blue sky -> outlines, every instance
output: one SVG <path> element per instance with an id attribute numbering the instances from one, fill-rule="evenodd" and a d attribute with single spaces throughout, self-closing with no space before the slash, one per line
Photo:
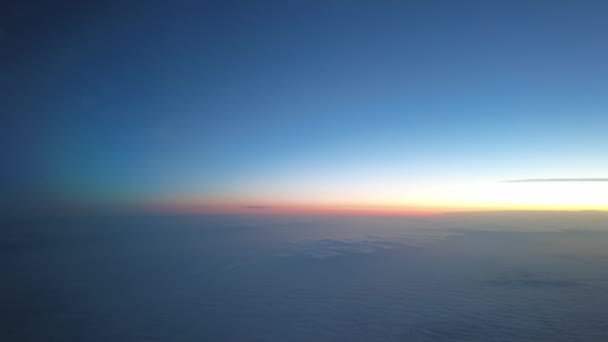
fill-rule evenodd
<path id="1" fill-rule="evenodd" d="M 608 5 L 600 1 L 409 1 L 263 1 L 177 2 L 151 1 L 139 4 L 58 2 L 50 4 L 17 4 L 7 11 L 1 42 L 9 52 L 3 62 L 8 74 L 2 78 L 7 116 L 2 155 L 7 162 L 2 179 L 8 211 L 59 206 L 174 202 L 272 204 L 282 201 L 313 204 L 325 197 L 345 205 L 354 193 L 365 205 L 415 203 L 418 197 L 407 198 L 407 192 L 414 188 L 490 183 L 511 179 L 605 177 L 608 164 L 604 155 L 608 147 L 605 131 L 607 120 L 608 45 L 606 41 Z M 386 188 L 404 192 L 400 200 L 386 197 Z"/>

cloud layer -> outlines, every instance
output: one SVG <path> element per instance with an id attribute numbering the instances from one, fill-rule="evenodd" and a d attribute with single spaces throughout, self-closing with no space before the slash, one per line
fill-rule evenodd
<path id="1" fill-rule="evenodd" d="M 511 180 L 503 181 L 506 183 L 526 183 L 549 182 L 608 182 L 608 178 L 543 178 L 541 179 L 523 179 Z"/>
<path id="2" fill-rule="evenodd" d="M 354 254 L 367 254 L 395 248 L 403 244 L 396 241 L 384 240 L 348 240 L 326 239 L 316 240 L 310 239 L 293 242 L 292 241 L 286 250 L 279 255 L 284 256 L 305 256 L 317 258 L 323 258 Z"/>

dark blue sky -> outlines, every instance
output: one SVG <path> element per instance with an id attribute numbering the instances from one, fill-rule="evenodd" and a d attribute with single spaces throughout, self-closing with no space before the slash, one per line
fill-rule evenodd
<path id="1" fill-rule="evenodd" d="M 602 177 L 607 175 L 608 73 L 608 3 L 601 1 L 232 1 L 24 2 L 4 5 L 0 29 L 2 109 L 4 125 L 2 141 L 4 210 L 8 212 L 62 208 L 120 206 L 154 202 L 234 203 L 319 202 L 346 202 L 354 192 L 360 203 L 372 204 L 430 202 L 425 196 L 406 197 L 421 186 L 533 178 Z M 402 195 L 387 194 L 387 188 Z"/>

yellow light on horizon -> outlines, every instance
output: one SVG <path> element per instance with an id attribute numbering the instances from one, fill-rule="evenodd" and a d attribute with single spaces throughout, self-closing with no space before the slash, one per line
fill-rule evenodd
<path id="1" fill-rule="evenodd" d="M 152 202 L 150 206 L 166 211 L 191 212 L 271 214 L 276 213 L 296 213 L 309 214 L 320 213 L 353 214 L 369 213 L 374 214 L 424 214 L 458 211 L 497 210 L 608 210 L 608 182 L 532 182 L 510 183 L 490 182 L 438 184 L 396 184 L 392 187 L 388 184 L 355 184 L 350 188 L 343 186 L 328 188 L 310 185 L 295 192 L 279 188 L 266 192 L 236 193 L 230 196 L 180 196 L 169 200 Z"/>
<path id="2" fill-rule="evenodd" d="M 608 209 L 608 183 L 592 182 L 523 182 L 521 183 L 484 183 L 441 186 L 427 189 L 411 200 L 439 207 L 490 209 L 570 209 L 574 210 L 587 209 Z"/>

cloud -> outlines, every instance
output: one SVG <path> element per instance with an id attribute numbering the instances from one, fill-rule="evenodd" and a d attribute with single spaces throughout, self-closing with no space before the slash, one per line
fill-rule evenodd
<path id="1" fill-rule="evenodd" d="M 429 320 L 418 322 L 406 328 L 399 341 L 455 341 L 470 341 L 468 342 L 495 340 L 492 335 L 494 331 L 491 326 L 493 322 L 488 322 L 482 316 L 470 320 L 455 316 L 445 320 Z"/>
<path id="2" fill-rule="evenodd" d="M 498 280 L 491 281 L 487 284 L 494 286 L 513 286 L 535 288 L 557 288 L 572 287 L 581 286 L 582 284 L 575 282 L 559 280 L 543 280 L 521 279 L 502 279 Z"/>
<path id="3" fill-rule="evenodd" d="M 527 179 L 507 180 L 503 183 L 528 183 L 551 182 L 608 182 L 608 178 L 544 178 L 542 179 Z"/>
<path id="4" fill-rule="evenodd" d="M 323 259 L 323 258 L 354 254 L 368 254 L 384 250 L 392 249 L 402 245 L 401 243 L 395 241 L 383 240 L 347 240 L 325 239 L 315 240 L 309 239 L 292 242 L 280 256 L 305 256 Z"/>
<path id="5" fill-rule="evenodd" d="M 249 206 L 244 206 L 241 208 L 248 209 L 267 209 L 271 208 L 271 207 L 259 205 L 247 205 Z"/>
<path id="6" fill-rule="evenodd" d="M 524 272 L 517 275 L 492 280 L 487 282 L 488 285 L 500 287 L 516 287 L 539 288 L 561 288 L 576 287 L 584 285 L 584 284 L 575 281 L 571 281 L 556 279 L 546 279 L 535 277 L 530 274 Z"/>

